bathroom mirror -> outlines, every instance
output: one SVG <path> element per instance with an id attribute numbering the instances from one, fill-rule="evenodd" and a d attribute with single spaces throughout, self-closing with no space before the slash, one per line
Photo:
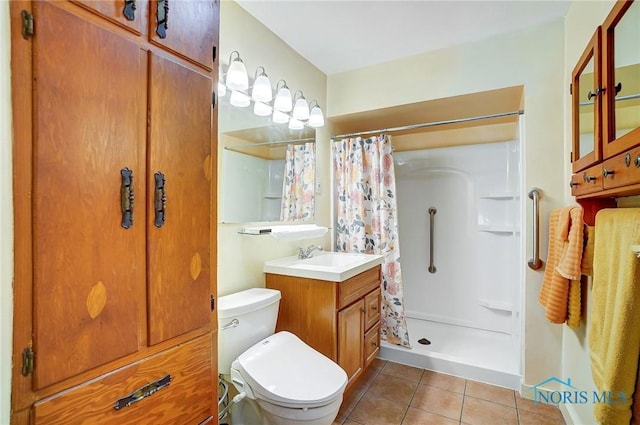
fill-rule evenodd
<path id="1" fill-rule="evenodd" d="M 308 127 L 298 130 L 289 130 L 287 124 L 275 124 L 267 117 L 258 116 L 253 113 L 252 105 L 244 108 L 231 106 L 228 95 L 219 99 L 219 143 L 223 148 L 220 166 L 221 170 L 220 217 L 221 222 L 228 223 L 286 221 L 313 221 L 315 196 L 314 191 L 315 161 L 315 130 Z M 283 197 L 288 205 L 283 214 Z M 292 185 L 297 189 L 293 195 L 289 189 Z M 288 174 L 287 185 L 283 185 Z"/>

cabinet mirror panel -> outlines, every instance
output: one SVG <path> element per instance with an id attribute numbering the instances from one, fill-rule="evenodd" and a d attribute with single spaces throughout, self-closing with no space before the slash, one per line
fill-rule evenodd
<path id="1" fill-rule="evenodd" d="M 243 108 L 232 106 L 227 95 L 219 100 L 219 143 L 225 148 L 221 154 L 220 170 L 221 174 L 220 205 L 220 221 L 226 223 L 263 222 L 279 221 L 294 222 L 312 221 L 314 217 L 315 190 L 315 129 L 306 127 L 300 130 L 290 130 L 286 124 L 275 124 L 267 117 L 256 116 L 249 107 Z"/>
<path id="2" fill-rule="evenodd" d="M 634 129 L 640 127 L 640 1 L 633 1 L 615 27 L 614 35 L 613 62 L 613 78 L 609 85 L 615 93 L 613 112 L 614 132 L 611 138 L 618 139 Z"/>
<path id="3" fill-rule="evenodd" d="M 578 150 L 576 153 L 577 157 L 581 158 L 594 151 L 596 140 L 596 130 L 595 125 L 596 121 L 595 108 L 595 100 L 594 89 L 598 86 L 594 83 L 595 59 L 592 55 L 579 77 L 578 87 L 579 99 L 579 110 L 578 114 L 579 126 L 579 139 Z"/>

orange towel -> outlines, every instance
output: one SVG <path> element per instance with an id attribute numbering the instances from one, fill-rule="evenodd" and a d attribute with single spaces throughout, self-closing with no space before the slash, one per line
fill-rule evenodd
<path id="1" fill-rule="evenodd" d="M 549 245 L 547 263 L 539 298 L 539 302 L 546 310 L 545 316 L 550 322 L 560 324 L 571 318 L 569 325 L 576 328 L 580 321 L 580 285 L 581 263 L 583 248 L 583 234 L 582 207 L 565 207 L 565 208 L 553 210 L 550 215 L 549 226 Z"/>

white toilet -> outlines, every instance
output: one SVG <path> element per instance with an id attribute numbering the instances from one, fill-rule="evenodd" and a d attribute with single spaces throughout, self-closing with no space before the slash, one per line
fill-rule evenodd
<path id="1" fill-rule="evenodd" d="M 331 425 L 338 413 L 347 381 L 347 374 L 335 363 L 303 342 L 293 334 L 284 331 L 274 334 L 280 298 L 280 291 L 263 288 L 254 288 L 218 298 L 219 339 L 218 362 L 220 374 L 234 385 L 240 395 L 237 399 L 249 400 L 259 419 L 245 419 L 245 408 L 232 408 L 232 425 Z"/>

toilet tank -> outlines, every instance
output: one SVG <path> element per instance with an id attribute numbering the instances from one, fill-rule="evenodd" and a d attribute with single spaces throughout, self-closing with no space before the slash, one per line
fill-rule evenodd
<path id="1" fill-rule="evenodd" d="M 218 372 L 225 375 L 230 373 L 231 364 L 239 355 L 258 342 L 274 333 L 277 319 L 279 303 L 281 296 L 280 291 L 266 288 L 254 288 L 220 297 L 218 301 Z"/>

